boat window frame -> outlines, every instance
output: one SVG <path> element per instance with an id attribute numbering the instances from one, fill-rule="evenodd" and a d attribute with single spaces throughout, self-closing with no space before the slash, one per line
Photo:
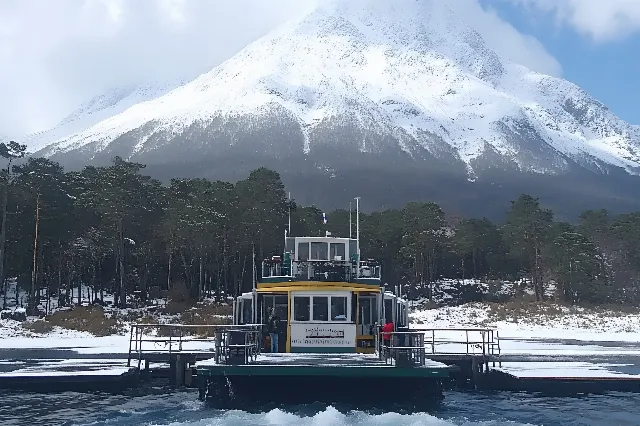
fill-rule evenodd
<path id="1" fill-rule="evenodd" d="M 312 318 L 311 316 L 313 322 L 329 322 L 331 317 L 330 313 L 330 309 L 332 297 L 327 295 L 316 295 L 311 298 L 311 310 Z M 321 300 L 319 299 L 324 299 L 322 303 L 323 303 L 323 307 L 326 306 L 326 309 L 321 309 L 325 312 L 321 312 L 326 316 L 327 320 L 316 318 L 316 308 L 317 308 L 316 304 L 316 300 Z M 317 311 L 320 315 L 320 308 Z"/>
<path id="2" fill-rule="evenodd" d="M 310 247 L 309 260 L 314 261 L 329 261 L 329 243 L 325 241 L 310 241 L 309 245 Z M 316 259 L 314 256 L 314 246 L 318 248 L 319 247 L 323 247 L 322 250 L 318 250 L 317 254 L 319 255 Z M 320 257 L 321 253 L 325 255 L 324 258 Z"/>
<path id="3" fill-rule="evenodd" d="M 328 302 L 329 318 L 330 318 L 335 322 L 346 322 L 350 319 L 347 315 L 349 310 L 347 307 L 347 305 L 349 301 L 349 297 L 345 295 L 345 296 L 334 295 L 329 298 Z M 343 320 L 337 320 L 335 319 L 336 315 L 334 315 L 333 310 L 333 305 L 334 307 L 333 300 L 334 298 L 339 299 L 343 299 L 344 301 L 344 313 L 345 319 Z"/>
<path id="4" fill-rule="evenodd" d="M 310 296 L 303 294 L 292 295 L 292 322 L 307 322 L 311 321 L 312 315 L 312 299 Z M 304 298 L 308 300 L 308 309 L 306 313 L 309 319 L 307 320 L 296 320 L 297 311 L 296 298 Z"/>
<path id="5" fill-rule="evenodd" d="M 291 320 L 292 324 L 299 324 L 320 323 L 324 324 L 328 323 L 341 324 L 355 324 L 355 322 L 351 320 L 351 297 L 353 297 L 352 293 L 348 291 L 333 291 L 335 292 L 327 291 L 325 292 L 321 291 L 292 291 L 291 297 L 292 301 L 292 309 Z M 299 321 L 295 320 L 295 297 L 310 297 L 310 321 Z M 331 319 L 331 297 L 347 298 L 346 313 L 346 320 L 335 320 Z M 313 297 L 328 297 L 328 320 L 314 320 L 313 304 L 314 305 Z"/>
<path id="6" fill-rule="evenodd" d="M 329 260 L 334 260 L 336 256 L 341 256 L 341 260 L 345 261 L 346 259 L 347 250 L 346 243 L 342 242 L 329 242 Z M 342 248 L 338 250 L 331 250 L 338 247 Z M 342 252 L 339 255 L 334 252 L 338 252 L 336 251 Z"/>
<path id="7" fill-rule="evenodd" d="M 301 241 L 297 243 L 297 244 L 295 256 L 295 260 L 303 262 L 309 261 L 311 256 L 311 249 L 310 242 L 308 241 Z M 306 246 L 306 250 L 301 250 L 301 247 L 303 247 Z M 301 259 L 300 255 L 305 255 Z"/>

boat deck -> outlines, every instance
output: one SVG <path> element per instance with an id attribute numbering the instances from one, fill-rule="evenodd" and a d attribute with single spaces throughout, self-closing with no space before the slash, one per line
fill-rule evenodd
<path id="1" fill-rule="evenodd" d="M 236 375 L 240 376 L 249 375 L 263 375 L 323 376 L 354 376 L 426 377 L 448 377 L 450 368 L 445 364 L 429 360 L 423 365 L 402 367 L 390 364 L 372 354 L 332 354 L 268 353 L 259 355 L 257 359 L 248 364 L 237 365 L 231 364 L 216 364 L 214 360 L 207 360 L 196 363 L 195 367 L 199 375 L 215 376 L 220 375 Z"/>

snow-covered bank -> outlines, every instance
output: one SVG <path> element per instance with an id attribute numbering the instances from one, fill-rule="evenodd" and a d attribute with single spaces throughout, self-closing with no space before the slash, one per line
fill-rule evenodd
<path id="1" fill-rule="evenodd" d="M 565 306 L 554 304 L 525 304 L 516 308 L 505 305 L 482 303 L 472 303 L 461 306 L 426 309 L 414 308 L 410 316 L 413 324 L 437 328 L 458 327 L 487 327 L 499 329 L 502 337 L 551 338 L 570 338 L 574 334 L 578 336 L 599 335 L 611 336 L 613 340 L 640 340 L 640 312 L 627 313 L 603 309 L 599 310 Z"/>
<path id="2" fill-rule="evenodd" d="M 488 327 L 498 331 L 500 343 L 500 354 L 506 356 L 564 356 L 568 357 L 597 356 L 640 356 L 640 314 L 601 310 L 589 310 L 581 308 L 571 308 L 555 305 L 547 305 L 549 309 L 540 309 L 514 316 L 505 315 L 500 306 L 483 303 L 471 303 L 463 306 L 416 310 L 411 314 L 412 326 L 417 327 L 444 328 Z M 441 332 L 439 336 L 447 336 Z"/>

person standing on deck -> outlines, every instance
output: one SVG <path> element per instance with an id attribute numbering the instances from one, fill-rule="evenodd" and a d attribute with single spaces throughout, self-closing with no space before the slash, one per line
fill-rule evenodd
<path id="1" fill-rule="evenodd" d="M 386 324 L 383 326 L 382 331 L 382 335 L 385 346 L 389 346 L 390 344 L 390 337 L 392 336 L 389 334 L 394 332 L 394 325 L 392 321 L 391 320 L 387 320 Z"/>
<path id="2" fill-rule="evenodd" d="M 275 313 L 275 311 L 272 307 L 271 312 L 268 321 L 268 330 L 270 338 L 271 346 L 271 352 L 276 353 L 274 352 L 279 352 L 278 337 L 278 332 L 280 319 Z"/>

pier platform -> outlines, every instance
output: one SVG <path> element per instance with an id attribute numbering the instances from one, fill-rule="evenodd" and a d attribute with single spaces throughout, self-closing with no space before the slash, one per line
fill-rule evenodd
<path id="1" fill-rule="evenodd" d="M 484 388 L 500 390 L 532 392 L 558 396 L 582 394 L 599 394 L 612 391 L 629 392 L 640 392 L 640 366 L 628 364 L 576 362 L 503 362 L 500 366 L 491 368 L 484 378 L 483 383 Z"/>
<path id="2" fill-rule="evenodd" d="M 127 366 L 127 360 L 101 359 L 73 359 L 71 360 L 33 360 L 18 362 L 4 362 L 0 367 L 0 389 L 24 390 L 35 392 L 48 392 L 77 391 L 84 392 L 95 391 L 118 392 L 138 385 L 140 369 Z"/>

